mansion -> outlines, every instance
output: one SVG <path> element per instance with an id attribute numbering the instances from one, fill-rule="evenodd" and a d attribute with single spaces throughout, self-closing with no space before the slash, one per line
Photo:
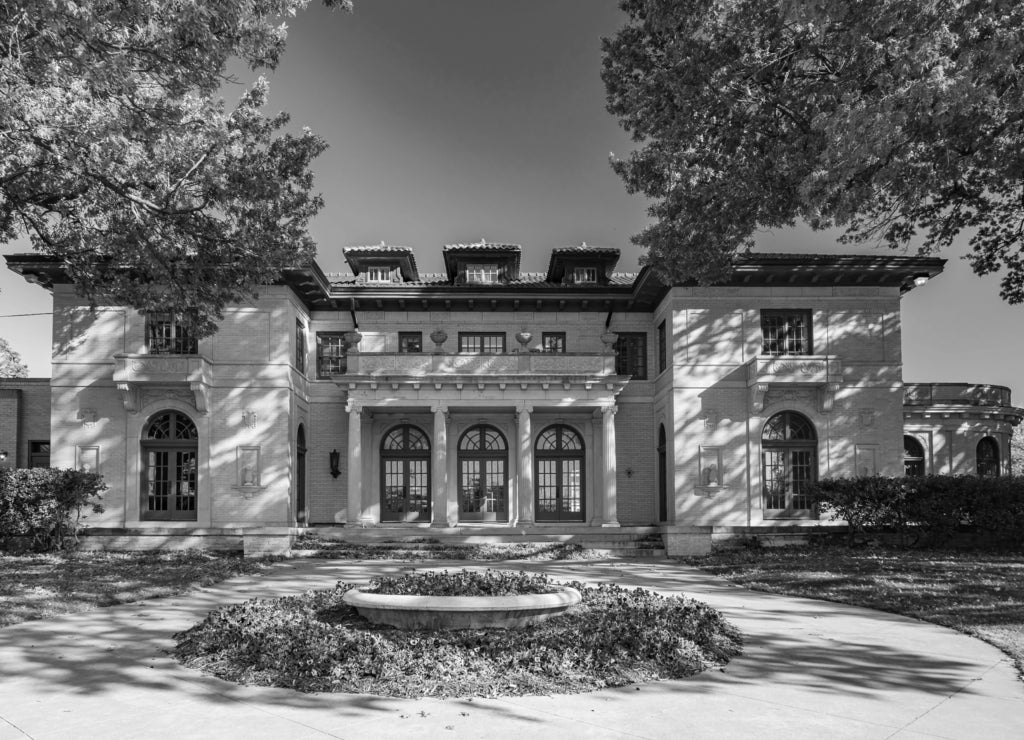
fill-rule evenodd
<path id="1" fill-rule="evenodd" d="M 9 465 L 48 464 L 99 471 L 108 483 L 103 514 L 88 519 L 93 530 L 142 548 L 175 538 L 232 537 L 245 530 L 323 525 L 363 528 L 423 529 L 426 536 L 478 532 L 573 533 L 631 527 L 664 535 L 670 553 L 706 549 L 715 532 L 746 532 L 819 523 L 806 486 L 821 476 L 1008 473 L 1010 431 L 1024 416 L 1003 386 L 903 383 L 900 297 L 941 274 L 944 260 L 924 257 L 756 254 L 737 256 L 732 279 L 720 286 L 664 285 L 652 271 L 616 273 L 619 250 L 582 245 L 553 249 L 545 273 L 521 272 L 519 245 L 483 243 L 444 246 L 444 274 L 421 274 L 411 248 L 385 245 L 344 249 L 350 274 L 326 274 L 315 264 L 288 270 L 252 302 L 227 309 L 216 335 L 197 341 L 169 314 L 144 314 L 120 305 L 89 306 L 76 292 L 59 261 L 33 254 L 7 255 L 9 268 L 53 292 L 52 379 L 0 381 L 1 412 L 0 441 Z"/>

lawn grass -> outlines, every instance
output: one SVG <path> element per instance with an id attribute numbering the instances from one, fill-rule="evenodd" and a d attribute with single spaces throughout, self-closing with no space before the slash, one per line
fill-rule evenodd
<path id="1" fill-rule="evenodd" d="M 265 566 L 263 562 L 243 559 L 241 555 L 193 551 L 137 553 L 83 552 L 15 555 L 0 553 L 0 628 L 22 622 L 150 598 L 178 594 L 241 574 L 254 572 Z"/>
<path id="2" fill-rule="evenodd" d="M 833 546 L 722 551 L 688 561 L 702 569 L 752 589 L 833 601 L 892 612 L 939 624 L 982 639 L 1002 649 L 1014 659 L 1018 671 L 1024 678 L 1024 555 L 1015 555 L 946 551 L 906 550 L 891 548 L 849 548 Z"/>

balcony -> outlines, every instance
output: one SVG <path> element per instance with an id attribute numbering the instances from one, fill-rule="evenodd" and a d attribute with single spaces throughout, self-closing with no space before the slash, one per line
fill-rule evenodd
<path id="1" fill-rule="evenodd" d="M 205 357 L 193 355 L 116 354 L 113 380 L 122 396 L 122 400 L 127 411 L 135 413 L 148 402 L 146 396 L 153 392 L 164 397 L 179 395 L 192 403 L 200 413 L 208 412 L 208 394 L 212 381 L 211 365 Z"/>
<path id="2" fill-rule="evenodd" d="M 748 385 L 750 389 L 753 411 L 760 412 L 764 409 L 766 394 L 773 389 L 790 389 L 804 387 L 817 389 L 820 410 L 824 413 L 830 412 L 833 406 L 835 393 L 843 383 L 842 364 L 838 357 L 833 355 L 784 355 L 780 356 L 758 356 L 748 365 Z"/>
<path id="3" fill-rule="evenodd" d="M 357 353 L 349 353 L 347 373 L 332 378 L 338 385 L 352 389 L 360 385 L 386 383 L 418 386 L 422 383 L 449 383 L 460 387 L 464 384 L 549 384 L 553 383 L 590 385 L 617 380 L 614 354 L 554 353 L 527 353 L 471 354 Z"/>

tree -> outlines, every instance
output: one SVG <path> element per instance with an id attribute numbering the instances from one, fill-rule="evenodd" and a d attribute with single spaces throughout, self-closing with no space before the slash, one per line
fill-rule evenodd
<path id="1" fill-rule="evenodd" d="M 275 69 L 284 48 L 287 28 L 278 19 L 304 9 L 310 0 L 221 0 L 197 3 L 192 0 L 0 0 L 0 243 L 27 236 L 36 250 L 63 260 L 80 293 L 93 302 L 111 300 L 145 310 L 174 311 L 199 336 L 212 334 L 225 304 L 252 296 L 260 285 L 274 281 L 283 267 L 306 264 L 316 250 L 306 226 L 324 203 L 312 191 L 311 161 L 325 149 L 325 143 L 306 129 L 301 135 L 280 134 L 289 116 L 261 114 L 268 84 L 261 76 L 230 110 L 220 95 L 229 59 L 241 59 L 252 69 Z M 348 7 L 348 0 L 323 0 L 326 5 Z"/>
<path id="2" fill-rule="evenodd" d="M 0 378 L 18 378 L 27 377 L 28 373 L 27 368 L 22 361 L 20 354 L 13 349 L 6 340 L 0 337 Z"/>
<path id="3" fill-rule="evenodd" d="M 648 249 L 647 261 L 666 278 L 714 282 L 727 276 L 733 254 L 750 246 L 756 229 L 789 227 L 801 219 L 814 228 L 845 227 L 844 240 L 874 240 L 895 248 L 920 240 L 922 254 L 940 250 L 962 232 L 970 232 L 971 264 L 978 275 L 1003 271 L 1000 294 L 1012 304 L 1024 301 L 1024 50 L 1024 5 L 1015 0 L 750 0 L 622 0 L 628 23 L 603 44 L 603 72 L 609 109 L 642 147 L 612 164 L 630 191 L 653 198 L 650 213 L 657 221 L 633 240 Z"/>

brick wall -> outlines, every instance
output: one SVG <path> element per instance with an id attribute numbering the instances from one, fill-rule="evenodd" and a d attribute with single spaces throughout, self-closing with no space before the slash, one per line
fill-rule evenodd
<path id="1" fill-rule="evenodd" d="M 15 467 L 29 467 L 30 443 L 34 441 L 48 442 L 50 438 L 49 420 L 50 414 L 50 378 L 0 378 L 0 449 L 8 452 L 8 460 L 0 462 L 0 466 Z"/>

